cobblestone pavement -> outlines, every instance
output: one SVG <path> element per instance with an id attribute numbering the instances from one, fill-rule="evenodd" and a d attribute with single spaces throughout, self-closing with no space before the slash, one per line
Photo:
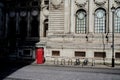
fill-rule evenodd
<path id="1" fill-rule="evenodd" d="M 110 68 L 112 69 L 107 68 L 101 69 L 103 68 L 87 68 L 71 67 L 58 67 L 54 66 L 38 65 L 29 65 L 27 66 L 26 66 L 17 70 L 17 71 L 11 74 L 5 78 L 3 79 L 6 80 L 120 80 L 120 69 L 114 69 Z"/>

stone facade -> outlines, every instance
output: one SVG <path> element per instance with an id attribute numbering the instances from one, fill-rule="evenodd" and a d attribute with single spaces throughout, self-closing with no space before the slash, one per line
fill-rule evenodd
<path id="1" fill-rule="evenodd" d="M 120 0 L 26 0 L 22 2 L 22 0 L 1 0 L 0 3 L 0 48 L 1 46 L 0 52 L 2 52 L 15 55 L 17 58 L 22 57 L 35 59 L 35 52 L 37 48 L 41 48 L 44 49 L 44 56 L 47 62 L 48 61 L 60 60 L 64 59 L 66 61 L 71 60 L 73 61 L 78 58 L 83 59 L 88 58 L 91 62 L 94 58 L 94 60 L 98 60 L 98 62 L 102 62 L 105 61 L 109 63 L 111 62 L 112 56 L 116 59 L 116 63 L 120 63 L 120 42 L 119 44 L 120 36 Z M 113 25 L 114 27 L 114 32 L 115 30 L 114 37 L 114 56 L 112 52 L 113 34 L 112 36 L 113 29 Z M 113 6 L 115 7 L 114 18 L 111 9 Z M 113 23 L 114 20 L 114 25 Z"/>
<path id="2" fill-rule="evenodd" d="M 105 59 L 109 62 L 111 62 L 112 54 L 112 46 L 111 48 L 112 42 L 112 18 L 112 14 L 111 7 L 114 5 L 117 10 L 120 6 L 119 4 L 120 2 L 119 0 L 46 0 L 42 0 L 41 5 L 42 3 L 41 17 L 40 28 L 40 42 L 36 44 L 36 47 L 43 47 L 44 49 L 44 55 L 46 59 L 46 60 L 51 61 L 49 60 L 53 60 L 56 58 L 60 58 L 58 59 L 65 58 L 66 60 L 69 58 L 74 60 L 74 59 L 78 58 L 99 59 L 103 59 L 101 60 L 102 62 L 104 58 Z M 103 9 L 105 12 L 105 31 L 101 32 L 95 32 L 95 25 L 96 21 L 95 18 L 97 10 L 98 9 Z M 76 16 L 77 18 L 76 13 L 80 10 L 86 11 L 85 12 L 86 21 L 85 24 L 85 33 L 76 33 Z M 114 44 L 115 42 L 114 55 L 115 59 L 119 59 L 120 57 L 120 44 L 119 42 L 120 38 L 119 31 L 118 33 L 114 33 Z M 45 23 L 44 23 L 47 19 L 47 30 L 45 27 Z M 120 24 L 120 20 L 119 22 L 116 24 Z M 48 4 L 46 4 L 47 2 L 48 1 Z M 117 26 L 120 27 L 120 25 Z M 46 36 L 43 35 L 46 34 Z"/>

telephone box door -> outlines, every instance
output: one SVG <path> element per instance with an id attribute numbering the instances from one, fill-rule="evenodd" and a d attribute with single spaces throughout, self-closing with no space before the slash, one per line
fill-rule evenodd
<path id="1" fill-rule="evenodd" d="M 42 64 L 44 60 L 44 52 L 43 48 L 40 48 L 36 49 L 36 58 L 37 64 Z"/>

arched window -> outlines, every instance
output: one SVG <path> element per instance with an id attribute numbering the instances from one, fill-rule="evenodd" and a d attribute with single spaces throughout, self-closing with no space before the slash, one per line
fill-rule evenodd
<path id="1" fill-rule="evenodd" d="M 15 11 L 11 11 L 7 14 L 9 15 L 8 25 L 7 23 L 8 27 L 8 36 L 10 39 L 15 38 L 16 34 L 16 15 Z"/>
<path id="2" fill-rule="evenodd" d="M 117 8 L 115 12 L 114 18 L 115 16 L 114 20 L 115 18 L 114 22 L 115 20 L 114 25 L 115 26 L 114 30 L 116 33 L 120 33 L 120 8 Z"/>
<path id="3" fill-rule="evenodd" d="M 37 9 L 35 9 L 31 11 L 31 15 L 30 28 L 30 36 L 33 37 L 39 37 L 39 10 Z"/>
<path id="4" fill-rule="evenodd" d="M 43 36 L 46 37 L 47 36 L 48 26 L 48 20 L 47 18 L 44 22 L 44 31 Z"/>
<path id="5" fill-rule="evenodd" d="M 95 23 L 94 32 L 97 33 L 105 33 L 106 31 L 106 13 L 105 15 L 106 11 L 103 9 L 97 9 L 95 12 L 95 17 L 94 21 L 95 19 L 94 23 L 95 21 L 94 25 Z"/>
<path id="6" fill-rule="evenodd" d="M 77 34 L 82 33 L 86 33 L 86 12 L 83 10 L 79 10 L 78 12 L 77 10 L 76 17 L 76 29 L 75 30 Z"/>

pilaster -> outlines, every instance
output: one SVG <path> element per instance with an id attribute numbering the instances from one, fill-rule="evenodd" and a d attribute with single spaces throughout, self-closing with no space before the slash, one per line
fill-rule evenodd
<path id="1" fill-rule="evenodd" d="M 71 16 L 70 20 L 71 18 L 70 25 L 70 32 L 73 33 L 75 32 L 75 13 L 74 9 L 75 11 L 74 7 L 75 9 L 74 3 L 75 5 L 74 1 L 76 0 L 71 0 L 71 10 L 70 8 L 71 13 L 70 16 Z"/>
<path id="2" fill-rule="evenodd" d="M 89 4 L 88 8 L 89 10 L 89 14 L 88 12 L 89 17 L 88 20 L 89 18 L 88 22 L 89 20 L 88 25 L 89 25 L 88 28 L 89 26 L 88 33 L 93 33 L 94 31 L 94 1 L 93 0 L 89 0 Z"/>
<path id="3" fill-rule="evenodd" d="M 64 7 L 64 12 L 65 10 L 64 15 L 64 33 L 69 33 L 70 31 L 70 12 L 71 14 L 70 9 L 70 1 L 72 0 L 65 0 Z"/>
<path id="4" fill-rule="evenodd" d="M 114 0 L 109 0 L 109 5 L 108 3 L 109 7 L 109 13 L 108 11 L 109 15 L 109 20 L 108 24 L 109 26 L 108 25 L 109 29 L 109 34 L 107 34 L 107 40 L 110 44 L 112 41 L 112 13 L 111 8 L 114 4 Z"/>
<path id="5" fill-rule="evenodd" d="M 108 22 L 109 26 L 109 33 L 112 33 L 112 13 L 111 8 L 113 4 L 114 6 L 114 0 L 109 0 L 109 24 Z"/>

